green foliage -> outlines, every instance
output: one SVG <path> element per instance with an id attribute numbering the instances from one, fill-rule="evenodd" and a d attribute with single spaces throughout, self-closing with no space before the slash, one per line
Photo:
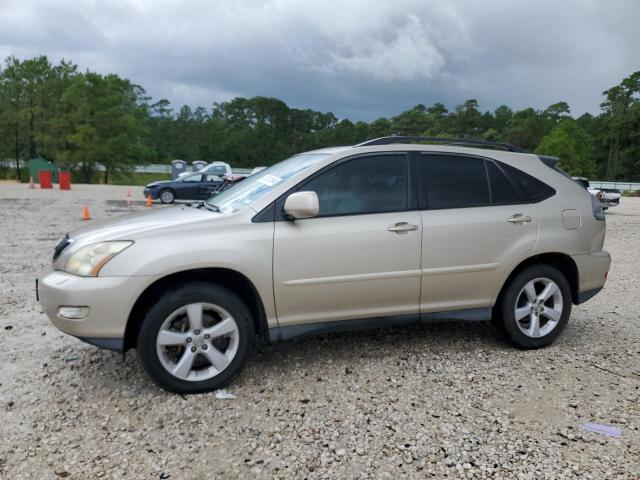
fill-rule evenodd
<path id="1" fill-rule="evenodd" d="M 566 118 L 553 128 L 549 134 L 545 136 L 535 152 L 544 155 L 556 156 L 560 158 L 560 167 L 567 173 L 573 176 L 593 177 L 595 170 L 595 163 L 593 157 L 593 149 L 591 140 L 586 132 L 572 118 Z"/>
<path id="2" fill-rule="evenodd" d="M 40 156 L 71 169 L 79 181 L 96 181 L 98 163 L 106 167 L 100 181 L 135 180 L 131 173 L 136 164 L 165 163 L 177 157 L 186 160 L 225 161 L 236 167 L 252 167 L 272 164 L 294 153 L 334 145 L 350 145 L 369 139 L 393 134 L 475 138 L 513 143 L 527 150 L 560 157 L 562 166 L 570 173 L 610 180 L 640 181 L 640 72 L 636 72 L 605 92 L 602 113 L 596 116 L 586 114 L 574 120 L 567 103 L 560 101 L 540 111 L 529 107 L 516 112 L 504 104 L 491 112 L 481 110 L 476 99 L 468 99 L 450 111 L 442 104 L 419 104 L 391 118 L 379 118 L 370 123 L 339 119 L 332 113 L 290 107 L 280 100 L 266 97 L 239 98 L 215 104 L 210 108 L 184 106 L 176 109 L 165 98 L 152 103 L 143 89 L 116 75 L 101 75 L 88 71 L 81 74 L 72 63 L 63 61 L 54 66 L 43 56 L 22 61 L 14 57 L 7 58 L 0 74 L 0 159 L 11 159 L 18 166 L 17 160 Z"/>
<path id="3" fill-rule="evenodd" d="M 69 131 L 66 137 L 67 148 L 60 152 L 59 161 L 81 172 L 81 178 L 86 181 L 90 179 L 97 163 L 105 165 L 104 182 L 108 183 L 109 173 L 114 171 L 123 172 L 129 171 L 136 163 L 144 163 L 151 155 L 146 143 L 147 129 L 146 125 L 147 115 L 146 106 L 139 103 L 139 97 L 144 93 L 139 88 L 114 75 L 103 76 L 88 72 L 74 77 L 62 96 L 62 104 L 67 113 L 66 119 Z"/>

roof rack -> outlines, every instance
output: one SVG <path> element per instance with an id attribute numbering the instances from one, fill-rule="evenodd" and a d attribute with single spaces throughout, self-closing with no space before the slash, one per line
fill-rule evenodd
<path id="1" fill-rule="evenodd" d="M 523 153 L 529 153 L 519 147 L 506 143 L 488 141 L 484 140 L 463 138 L 450 138 L 434 137 L 412 136 L 405 136 L 393 135 L 369 140 L 355 145 L 355 147 L 386 145 L 397 143 L 420 142 L 440 143 L 450 145 L 487 147 L 492 148 L 505 150 L 510 152 Z"/>

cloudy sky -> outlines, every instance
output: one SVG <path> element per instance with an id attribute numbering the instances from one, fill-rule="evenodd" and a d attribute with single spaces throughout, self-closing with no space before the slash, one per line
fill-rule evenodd
<path id="1" fill-rule="evenodd" d="M 418 103 L 429 104 L 440 101 L 450 108 L 468 98 L 476 98 L 484 111 L 506 103 L 516 109 L 528 106 L 542 108 L 560 100 L 568 101 L 574 115 L 599 111 L 601 92 L 640 68 L 640 1 L 636 0 L 456 0 L 225 0 L 0 0 L 0 57 L 11 55 L 24 58 L 46 53 L 54 62 L 66 57 L 85 69 L 122 75 L 143 86 L 154 99 L 167 98 L 175 105 L 206 106 L 238 96 L 275 96 L 296 107 L 332 111 L 340 117 L 368 120 L 393 115 Z"/>

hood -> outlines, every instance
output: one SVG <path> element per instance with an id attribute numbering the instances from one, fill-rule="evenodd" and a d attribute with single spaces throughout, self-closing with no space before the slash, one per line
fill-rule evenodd
<path id="1" fill-rule="evenodd" d="M 163 181 L 158 181 L 152 182 L 146 185 L 147 188 L 153 187 L 162 184 L 170 183 L 174 180 L 165 180 Z"/>
<path id="2" fill-rule="evenodd" d="M 187 206 L 172 206 L 174 207 L 160 208 L 149 211 L 124 215 L 91 225 L 84 226 L 69 233 L 69 236 L 77 246 L 109 240 L 135 240 L 137 236 L 168 227 L 188 225 L 218 217 L 222 218 L 226 216 L 203 208 L 195 208 Z"/>

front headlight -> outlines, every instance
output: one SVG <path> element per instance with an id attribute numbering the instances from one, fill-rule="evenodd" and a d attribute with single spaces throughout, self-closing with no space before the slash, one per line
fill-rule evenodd
<path id="1" fill-rule="evenodd" d="M 98 276 L 102 267 L 118 254 L 134 243 L 133 241 L 108 241 L 85 246 L 73 254 L 67 261 L 65 265 L 64 270 L 69 273 L 81 276 Z"/>

